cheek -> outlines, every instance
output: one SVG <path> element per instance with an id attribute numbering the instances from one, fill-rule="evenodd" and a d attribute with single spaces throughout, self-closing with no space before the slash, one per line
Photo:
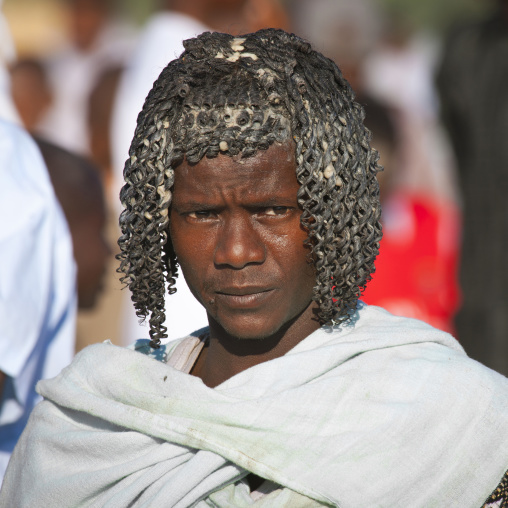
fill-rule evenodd
<path id="1" fill-rule="evenodd" d="M 184 263 L 187 264 L 189 260 L 193 260 L 200 257 L 200 252 L 203 248 L 207 238 L 206 236 L 197 235 L 190 230 L 175 224 L 174 228 L 170 226 L 169 231 L 172 247 L 179 263 L 180 264 Z"/>
<path id="2" fill-rule="evenodd" d="M 307 233 L 300 227 L 296 227 L 292 228 L 293 234 L 286 234 L 273 239 L 270 243 L 270 250 L 280 269 L 283 272 L 288 284 L 293 287 L 296 291 L 303 292 L 307 296 L 311 295 L 315 284 L 315 272 L 313 264 L 311 260 L 311 250 L 305 243 L 308 237 Z"/>
<path id="3" fill-rule="evenodd" d="M 307 233 L 300 225 L 300 223 L 295 221 L 295 224 L 288 225 L 283 232 L 273 236 L 268 242 L 272 245 L 271 249 L 274 254 L 285 259 L 284 263 L 288 263 L 293 266 L 308 266 L 312 272 L 312 266 L 309 262 L 311 252 L 310 247 L 305 245 L 308 237 Z"/>
<path id="4" fill-rule="evenodd" d="M 190 287 L 192 279 L 200 280 L 207 268 L 212 262 L 213 254 L 212 235 L 208 234 L 204 235 L 185 227 L 185 224 L 181 224 L 181 220 L 178 218 L 171 218 L 171 223 L 174 227 L 170 225 L 169 230 L 172 248 L 180 266 L 179 272 L 181 277 L 183 271 Z"/>
<path id="5" fill-rule="evenodd" d="M 276 231 L 262 230 L 257 231 L 259 242 L 263 244 L 267 252 L 267 258 L 259 270 L 270 272 L 274 275 L 278 273 L 285 281 L 285 286 L 301 293 L 310 298 L 315 284 L 315 273 L 310 254 L 310 248 L 303 245 L 308 237 L 307 233 L 300 225 L 299 218 L 293 223 L 288 224 Z M 205 234 L 192 228 L 186 228 L 180 217 L 171 217 L 169 231 L 173 249 L 181 269 L 193 293 L 200 290 L 203 282 L 210 277 L 214 278 L 215 266 L 213 260 L 217 242 L 216 233 L 213 229 L 207 230 Z"/>

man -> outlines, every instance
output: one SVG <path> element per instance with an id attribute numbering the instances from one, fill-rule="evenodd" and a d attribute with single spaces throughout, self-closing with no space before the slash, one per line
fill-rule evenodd
<path id="1" fill-rule="evenodd" d="M 400 185 L 400 174 L 405 170 L 400 158 L 402 142 L 399 135 L 400 127 L 393 119 L 396 112 L 370 97 L 359 97 L 366 110 L 365 125 L 371 132 L 383 166 L 383 172 L 378 175 L 382 208 L 383 238 L 380 245 L 380 254 L 376 259 L 376 271 L 362 296 L 362 300 L 368 304 L 382 307 L 394 314 L 419 319 L 439 329 L 454 334 L 453 318 L 459 304 L 460 292 L 456 275 L 459 251 L 460 215 L 453 203 Z"/>
<path id="2" fill-rule="evenodd" d="M 40 399 L 34 388 L 38 380 L 54 376 L 73 359 L 75 339 L 76 299 L 75 265 L 73 260 L 71 238 L 40 152 L 30 136 L 20 128 L 0 120 L 0 173 L 2 184 L 0 195 L 0 212 L 5 219 L 0 234 L 0 483 L 5 471 L 10 455 L 27 422 L 33 408 Z"/>
<path id="3" fill-rule="evenodd" d="M 65 0 L 69 39 L 68 44 L 51 55 L 45 63 L 46 70 L 52 92 L 52 102 L 38 128 L 39 135 L 71 151 L 82 154 L 90 154 L 90 141 L 87 128 L 87 111 L 90 95 L 100 76 L 106 69 L 124 65 L 132 50 L 133 40 L 131 30 L 120 23 L 115 23 L 114 0 Z"/>
<path id="4" fill-rule="evenodd" d="M 53 377 L 71 361 L 74 351 L 76 308 L 75 269 L 72 253 L 71 239 L 63 215 L 55 197 L 42 157 L 28 134 L 18 127 L 20 120 L 10 95 L 10 81 L 7 67 L 15 58 L 14 45 L 10 35 L 0 0 L 0 154 L 0 213 L 4 219 L 0 234 L 0 477 L 1 484 L 12 451 L 27 422 L 31 411 L 40 398 L 35 389 L 36 382 L 43 377 Z"/>
<path id="5" fill-rule="evenodd" d="M 102 185 L 97 169 L 92 162 L 81 156 L 70 152 L 42 139 L 35 138 L 46 164 L 56 195 L 65 215 L 71 234 L 74 256 L 77 267 L 77 279 L 78 309 L 83 310 L 91 310 L 95 305 L 103 287 L 104 277 L 108 259 L 112 253 L 105 237 L 106 209 Z"/>
<path id="6" fill-rule="evenodd" d="M 456 320 L 458 339 L 470 356 L 503 374 L 508 376 L 508 271 L 504 269 L 497 270 L 493 267 L 504 266 L 508 248 L 508 152 L 506 140 L 508 136 L 508 89 L 506 85 L 508 78 L 508 0 L 498 0 L 492 3 L 496 8 L 487 18 L 456 28 L 447 40 L 437 79 L 443 119 L 450 135 L 458 163 L 459 179 L 464 205 L 460 282 L 463 293 L 463 303 Z"/>
<path id="7" fill-rule="evenodd" d="M 26 58 L 17 61 L 10 66 L 11 92 L 12 99 L 24 127 L 32 134 L 36 134 L 53 100 L 53 95 L 45 69 L 42 61 L 31 58 Z"/>
<path id="8" fill-rule="evenodd" d="M 185 52 L 164 70 L 146 99 L 126 165 L 120 245 L 121 268 L 139 316 L 149 316 L 151 342 L 139 341 L 129 350 L 102 343 L 84 350 L 61 376 L 38 386 L 44 398 L 15 452 L 0 499 L 7 506 L 236 506 L 386 506 L 482 506 L 508 469 L 508 444 L 503 433 L 508 423 L 508 379 L 468 359 L 452 337 L 418 321 L 397 317 L 357 301 L 372 272 L 380 238 L 377 153 L 369 145 L 369 134 L 362 124 L 363 112 L 337 67 L 296 36 L 267 29 L 241 37 L 206 33 L 185 43 Z M 163 344 L 165 283 L 171 293 L 180 266 L 193 293 L 207 311 L 210 326 L 174 343 Z M 497 499 L 506 495 L 501 484 Z"/>

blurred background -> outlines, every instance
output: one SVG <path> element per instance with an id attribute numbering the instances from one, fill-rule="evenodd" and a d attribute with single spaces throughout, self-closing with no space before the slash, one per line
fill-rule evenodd
<path id="1" fill-rule="evenodd" d="M 164 65 L 182 51 L 181 40 L 208 29 L 240 34 L 266 27 L 281 27 L 310 40 L 316 49 L 335 60 L 352 85 L 366 111 L 366 121 L 385 170 L 380 176 L 384 234 L 377 270 L 363 297 L 369 303 L 384 306 L 393 313 L 419 318 L 454 334 L 470 355 L 506 375 L 508 371 L 508 271 L 505 266 L 508 236 L 508 85 L 508 1 L 501 0 L 143 0 L 3 0 L 5 23 L 1 45 L 3 62 L 10 76 L 12 98 L 21 122 L 39 142 L 73 235 L 78 272 L 79 313 L 76 349 L 107 339 L 123 345 L 141 336 L 116 272 L 119 202 L 122 169 L 143 99 Z M 62 170 L 75 164 L 93 168 L 100 184 L 91 177 L 64 189 L 58 193 Z M 74 219 L 72 191 L 82 195 L 83 185 L 90 185 L 90 199 L 79 203 L 86 217 Z"/>

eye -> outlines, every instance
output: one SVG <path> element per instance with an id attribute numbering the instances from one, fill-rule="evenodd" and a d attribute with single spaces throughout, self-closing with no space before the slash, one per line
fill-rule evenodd
<path id="1" fill-rule="evenodd" d="M 275 206 L 271 207 L 267 207 L 264 211 L 265 215 L 274 216 L 279 216 L 284 215 L 288 212 L 289 208 L 284 206 Z"/>
<path id="2" fill-rule="evenodd" d="M 208 219 L 213 217 L 214 213 L 211 211 L 206 210 L 204 211 L 197 211 L 190 212 L 186 215 L 193 219 Z"/>

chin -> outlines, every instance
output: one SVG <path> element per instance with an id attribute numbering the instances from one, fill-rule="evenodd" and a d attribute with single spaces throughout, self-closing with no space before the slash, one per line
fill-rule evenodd
<path id="1" fill-rule="evenodd" d="M 219 315 L 219 319 L 215 318 L 216 322 L 231 336 L 239 340 L 253 340 L 260 341 L 268 339 L 274 336 L 288 323 L 282 319 L 276 319 L 271 322 L 261 316 L 245 316 L 228 319 L 221 319 Z"/>

